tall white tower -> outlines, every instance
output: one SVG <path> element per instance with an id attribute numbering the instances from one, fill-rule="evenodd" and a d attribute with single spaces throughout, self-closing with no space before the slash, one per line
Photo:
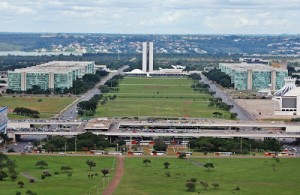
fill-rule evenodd
<path id="1" fill-rule="evenodd" d="M 153 70 L 153 42 L 143 42 L 143 53 L 142 70 L 144 72 L 152 72 Z"/>

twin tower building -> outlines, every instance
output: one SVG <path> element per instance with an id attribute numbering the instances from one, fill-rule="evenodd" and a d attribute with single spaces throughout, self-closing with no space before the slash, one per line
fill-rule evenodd
<path id="1" fill-rule="evenodd" d="M 143 42 L 142 47 L 143 45 L 143 50 L 142 67 L 142 71 L 145 72 L 153 72 L 153 42 Z"/>

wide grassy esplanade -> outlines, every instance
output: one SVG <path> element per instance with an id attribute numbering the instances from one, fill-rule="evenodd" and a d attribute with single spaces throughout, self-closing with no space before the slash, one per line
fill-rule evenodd
<path id="1" fill-rule="evenodd" d="M 219 109 L 215 107 L 208 107 L 210 94 L 192 91 L 194 90 L 190 87 L 193 83 L 192 79 L 182 78 L 141 77 L 125 77 L 120 83 L 118 92 L 106 94 L 111 96 L 115 95 L 118 97 L 114 100 L 109 100 L 106 104 L 102 105 L 99 102 L 96 116 L 107 117 L 131 117 L 135 116 L 138 117 L 142 116 L 161 117 L 185 117 L 208 118 L 212 118 L 214 112 L 221 112 L 223 117 L 223 118 L 230 119 L 230 113 Z"/>

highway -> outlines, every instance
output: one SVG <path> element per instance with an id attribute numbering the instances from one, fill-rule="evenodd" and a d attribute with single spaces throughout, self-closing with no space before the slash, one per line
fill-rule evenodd
<path id="1" fill-rule="evenodd" d="M 60 118 L 69 119 L 76 119 L 77 117 L 77 112 L 76 114 L 77 108 L 77 103 L 79 103 L 81 101 L 86 101 L 93 97 L 93 96 L 97 94 L 101 94 L 101 91 L 97 88 L 101 85 L 105 85 L 103 84 L 114 76 L 123 73 L 123 70 L 129 67 L 130 66 L 126 65 L 124 66 L 116 71 L 117 72 L 110 72 L 109 75 L 101 79 L 102 80 L 98 83 L 91 89 L 81 96 L 78 100 L 74 102 L 66 108 L 65 107 L 64 111 L 57 115 L 56 117 Z"/>
<path id="2" fill-rule="evenodd" d="M 230 110 L 233 112 L 237 113 L 237 117 L 239 120 L 246 121 L 252 121 L 256 120 L 254 116 L 253 116 L 249 113 L 243 108 L 239 105 L 228 95 L 221 89 L 215 84 L 211 81 L 206 78 L 202 73 L 201 76 L 201 80 L 204 84 L 208 84 L 209 85 L 211 90 L 216 92 L 215 96 L 223 99 L 221 100 L 229 105 L 233 105 L 234 107 Z"/>

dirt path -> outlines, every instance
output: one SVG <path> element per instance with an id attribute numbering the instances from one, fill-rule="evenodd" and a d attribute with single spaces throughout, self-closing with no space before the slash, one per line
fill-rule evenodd
<path id="1" fill-rule="evenodd" d="M 123 175 L 124 171 L 124 156 L 117 156 L 117 162 L 115 174 L 114 178 L 113 178 L 106 189 L 103 193 L 103 195 L 112 195 L 115 190 L 119 184 Z"/>

